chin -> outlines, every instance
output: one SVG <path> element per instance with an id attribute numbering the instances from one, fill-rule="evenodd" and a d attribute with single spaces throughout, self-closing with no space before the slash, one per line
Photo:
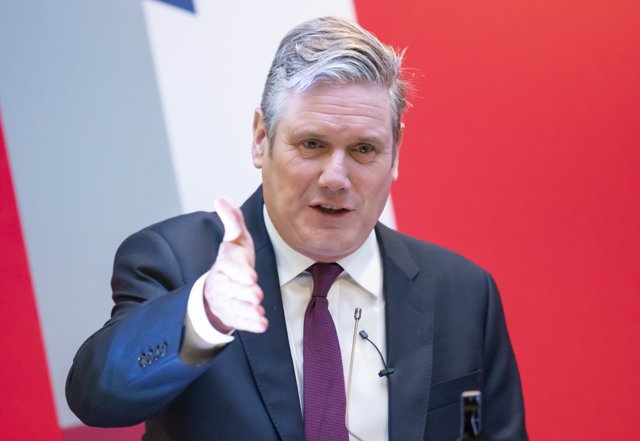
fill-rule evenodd
<path id="1" fill-rule="evenodd" d="M 319 243 L 314 244 L 310 243 L 305 244 L 305 248 L 301 252 L 307 256 L 317 261 L 330 262 L 334 262 L 343 258 L 350 254 L 357 249 L 357 247 L 339 246 L 335 246 L 335 243 L 331 243 L 331 239 Z"/>

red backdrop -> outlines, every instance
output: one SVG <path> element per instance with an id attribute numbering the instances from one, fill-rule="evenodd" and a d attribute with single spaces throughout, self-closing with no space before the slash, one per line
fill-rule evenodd
<path id="1" fill-rule="evenodd" d="M 496 277 L 502 293 L 516 355 L 521 368 L 530 434 L 535 441 L 604 439 L 611 440 L 635 439 L 637 411 L 633 394 L 640 389 L 640 277 L 638 253 L 640 236 L 640 7 L 637 2 L 615 0 L 608 2 L 565 0 L 522 1 L 478 0 L 388 0 L 375 2 L 355 0 L 359 22 L 383 40 L 408 49 L 407 60 L 418 93 L 406 118 L 405 142 L 401 152 L 400 179 L 392 191 L 399 230 L 453 248 L 490 270 Z"/>
<path id="2" fill-rule="evenodd" d="M 1 399 L 0 410 L 0 437 L 4 440 L 41 440 L 54 441 L 61 440 L 54 404 L 29 270 L 13 188 L 2 128 L 0 120 L 0 249 L 2 253 L 0 260 L 0 322 L 2 335 L 0 339 L 0 392 Z"/>

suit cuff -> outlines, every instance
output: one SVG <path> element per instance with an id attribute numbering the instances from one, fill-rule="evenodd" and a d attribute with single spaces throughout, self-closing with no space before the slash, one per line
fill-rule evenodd
<path id="1" fill-rule="evenodd" d="M 185 363 L 194 364 L 199 364 L 209 360 L 220 349 L 234 340 L 233 336 L 229 334 L 224 334 L 218 331 L 212 326 L 207 317 L 205 308 L 203 295 L 205 279 L 208 273 L 205 273 L 196 280 L 190 292 L 187 305 L 187 310 L 184 323 L 185 325 L 185 332 L 183 342 L 180 351 L 180 357 Z"/>

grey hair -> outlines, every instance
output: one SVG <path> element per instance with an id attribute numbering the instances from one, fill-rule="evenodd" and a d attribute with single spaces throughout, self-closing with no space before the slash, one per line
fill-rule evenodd
<path id="1" fill-rule="evenodd" d="M 404 51 L 398 53 L 392 47 L 382 44 L 375 36 L 351 21 L 335 17 L 323 17 L 307 21 L 295 27 L 281 41 L 268 74 L 261 101 L 262 116 L 269 138 L 273 136 L 273 130 L 277 124 L 287 93 L 293 91 L 300 93 L 320 82 L 336 84 L 360 84 L 375 85 L 387 88 L 391 97 L 392 127 L 394 142 L 394 151 L 400 137 L 401 117 L 407 106 L 406 93 L 408 85 L 401 77 L 401 67 Z"/>

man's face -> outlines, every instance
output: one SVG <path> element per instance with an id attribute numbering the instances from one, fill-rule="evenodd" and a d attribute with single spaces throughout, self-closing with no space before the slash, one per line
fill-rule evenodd
<path id="1" fill-rule="evenodd" d="M 286 243 L 299 252 L 317 261 L 336 261 L 355 251 L 365 240 L 374 226 L 386 203 L 391 183 L 397 176 L 397 162 L 394 157 L 390 98 L 387 89 L 366 85 L 333 85 L 320 83 L 301 93 L 290 92 L 285 101 L 274 134 L 267 134 L 261 115 L 257 110 L 254 121 L 253 158 L 255 167 L 262 169 L 263 190 L 266 207 L 273 224 Z"/>

